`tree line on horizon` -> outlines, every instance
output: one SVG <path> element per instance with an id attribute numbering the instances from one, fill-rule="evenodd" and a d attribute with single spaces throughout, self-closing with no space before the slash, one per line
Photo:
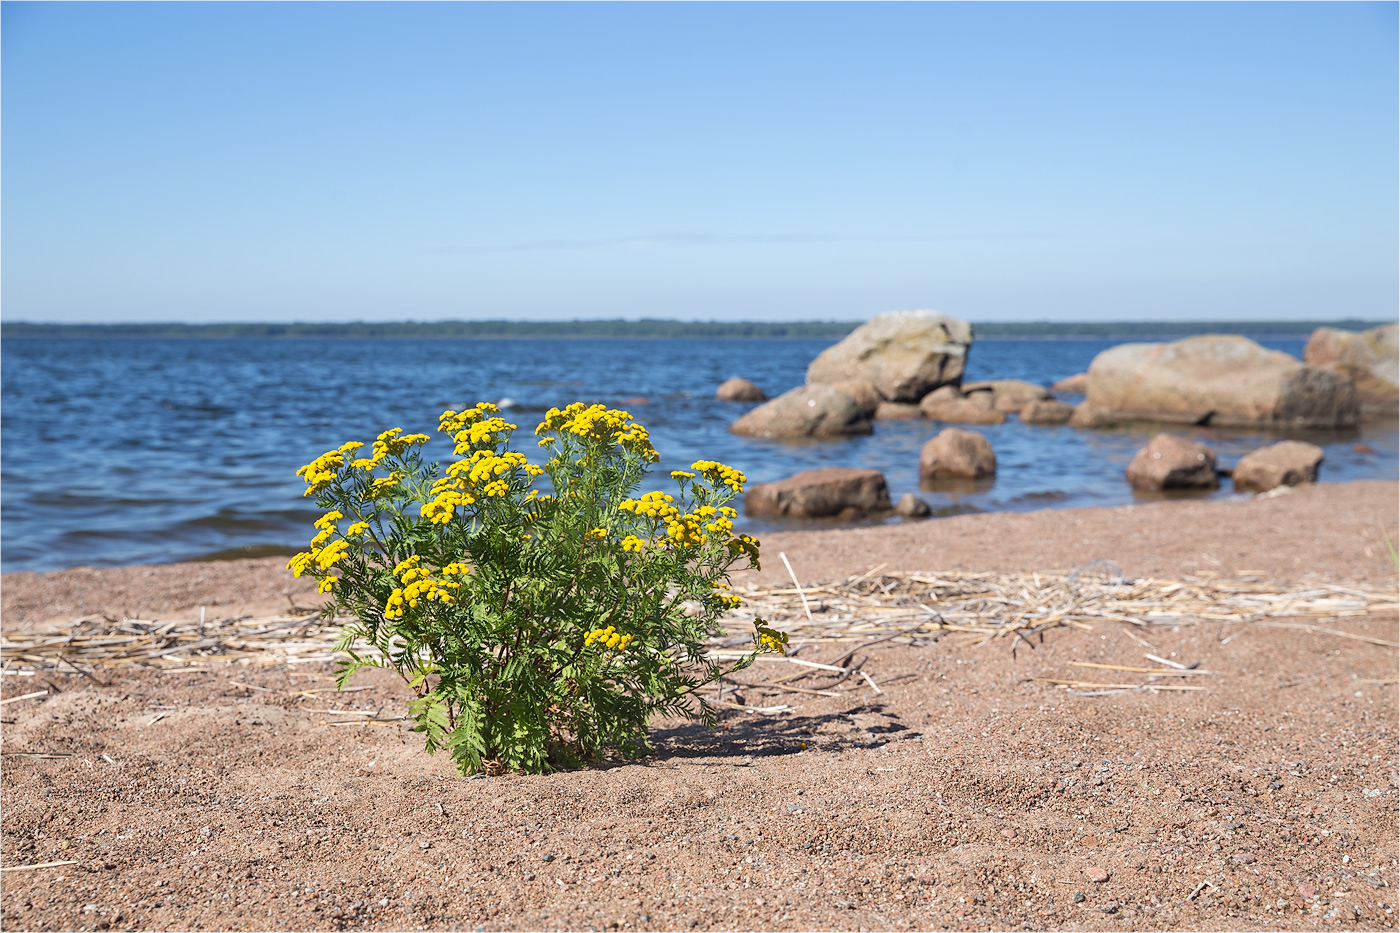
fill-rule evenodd
<path id="1" fill-rule="evenodd" d="M 841 339 L 864 321 L 728 322 L 690 322 L 655 319 L 555 321 L 456 320 L 429 322 L 261 323 L 180 324 L 176 323 L 52 324 L 24 322 L 0 322 L 0 338 L 286 339 L 291 338 L 408 339 L 483 339 L 512 338 L 597 339 L 622 338 L 669 339 L 691 338 L 706 339 Z M 1176 338 L 1209 333 L 1221 333 L 1270 338 L 1305 337 L 1320 326 L 1360 331 L 1389 322 L 1348 319 L 1323 321 L 1037 322 L 973 322 L 976 338 Z"/>

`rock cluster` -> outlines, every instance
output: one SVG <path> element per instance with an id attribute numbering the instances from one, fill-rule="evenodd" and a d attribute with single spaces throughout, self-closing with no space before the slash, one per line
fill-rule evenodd
<path id="1" fill-rule="evenodd" d="M 732 423 L 734 433 L 763 438 L 836 437 L 872 433 L 872 422 L 921 418 L 950 424 L 999 425 L 1012 414 L 1028 425 L 1069 425 L 1088 429 L 1137 421 L 1274 428 L 1334 428 L 1354 426 L 1361 414 L 1394 414 L 1400 409 L 1400 324 L 1358 333 L 1322 328 L 1309 341 L 1304 362 L 1236 335 L 1206 335 L 1165 343 L 1120 344 L 1097 355 L 1088 370 L 1054 383 L 1054 392 L 1085 395 L 1077 407 L 1056 399 L 1047 388 L 1021 380 L 961 381 L 974 336 L 969 324 L 929 310 L 879 315 L 821 354 L 807 368 L 807 383 L 768 401 L 760 387 L 744 379 L 730 379 L 718 388 L 717 399 L 763 402 Z M 803 472 L 782 481 L 752 486 L 745 509 L 755 516 L 851 517 L 892 512 L 908 518 L 927 517 L 931 506 L 910 493 L 892 508 L 884 476 L 875 470 L 835 469 Z M 1137 454 L 1125 472 L 1129 483 L 1138 490 L 1215 489 L 1221 484 L 1216 455 L 1209 447 L 1173 434 L 1159 433 Z M 1324 451 L 1312 444 L 1285 440 L 1242 457 L 1232 474 L 1237 491 L 1263 491 L 1315 481 Z M 996 454 L 986 436 L 950 426 L 923 445 L 920 454 L 920 481 L 985 478 L 996 473 Z"/>

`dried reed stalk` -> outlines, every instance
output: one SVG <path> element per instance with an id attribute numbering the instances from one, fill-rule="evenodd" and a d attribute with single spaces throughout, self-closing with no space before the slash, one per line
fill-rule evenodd
<path id="1" fill-rule="evenodd" d="M 1089 628 L 1105 622 L 1129 624 L 1139 629 L 1200 623 L 1292 625 L 1318 633 L 1341 635 L 1392 648 L 1400 644 L 1307 624 L 1400 612 L 1394 587 L 1287 584 L 1213 579 L 1206 575 L 1185 581 L 1127 580 L 1111 564 L 1097 562 L 1068 574 L 920 573 L 868 572 L 837 583 L 796 587 L 746 587 L 743 606 L 725 619 L 709 644 L 716 653 L 748 644 L 755 614 L 789 633 L 791 648 L 820 643 L 849 645 L 836 667 L 841 670 L 855 653 L 878 644 L 927 646 L 949 635 L 970 646 L 1000 639 L 1011 650 L 1059 627 Z M 74 668 L 137 666 L 175 671 L 214 663 L 295 664 L 338 660 L 331 649 L 341 624 L 314 614 L 298 617 L 219 619 L 206 622 L 84 618 L 56 631 L 6 633 L 0 637 L 0 663 L 9 670 L 54 670 L 61 664 Z"/>

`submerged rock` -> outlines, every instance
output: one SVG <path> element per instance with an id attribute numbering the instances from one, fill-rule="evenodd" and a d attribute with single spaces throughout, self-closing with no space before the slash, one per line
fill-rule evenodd
<path id="1" fill-rule="evenodd" d="M 1151 420 L 1191 424 L 1334 428 L 1354 425 L 1359 415 L 1355 388 L 1348 379 L 1335 372 L 1304 364 L 1285 353 L 1265 349 L 1248 338 L 1231 335 L 1205 335 L 1162 344 L 1122 344 L 1099 353 L 1089 369 L 1088 410 L 1106 413 L 1116 420 Z"/>
<path id="2" fill-rule="evenodd" d="M 1020 410 L 1020 420 L 1025 423 L 1054 425 L 1068 423 L 1076 410 L 1074 406 L 1051 399 L 1031 401 Z"/>
<path id="3" fill-rule="evenodd" d="M 901 420 L 916 419 L 922 417 L 921 407 L 915 404 L 891 402 L 881 402 L 874 414 L 874 420 Z"/>
<path id="4" fill-rule="evenodd" d="M 757 517 L 822 517 L 839 516 L 849 519 L 858 518 L 869 512 L 890 511 L 891 505 L 886 481 L 881 471 L 870 469 L 832 468 L 802 472 L 781 481 L 751 485 L 745 499 L 745 514 Z"/>
<path id="5" fill-rule="evenodd" d="M 905 311 L 882 314 L 865 323 L 844 339 L 821 353 L 808 367 L 807 382 L 813 384 L 833 384 L 852 379 L 867 380 L 888 401 L 915 403 L 930 391 L 942 385 L 959 383 L 963 374 L 967 353 L 973 341 L 972 328 L 968 323 L 933 311 Z"/>
<path id="6" fill-rule="evenodd" d="M 1239 491 L 1264 492 L 1280 486 L 1295 486 L 1316 481 L 1320 465 L 1324 458 L 1324 449 L 1314 444 L 1296 441 L 1284 441 L 1251 452 L 1240 459 L 1233 472 L 1234 488 Z"/>
<path id="7" fill-rule="evenodd" d="M 768 397 L 759 386 L 746 379 L 734 377 L 720 384 L 716 392 L 716 399 L 727 401 L 766 401 Z"/>
<path id="8" fill-rule="evenodd" d="M 1005 422 L 1006 418 L 1005 414 L 992 408 L 992 395 L 985 391 L 969 397 L 959 397 L 940 390 L 924 397 L 919 406 L 924 417 L 937 421 L 948 423 L 989 424 L 1000 424 Z"/>
<path id="9" fill-rule="evenodd" d="M 732 424 L 730 430 L 741 435 L 772 438 L 821 437 L 868 434 L 872 431 L 871 422 L 865 417 L 856 401 L 845 393 L 827 385 L 807 385 L 792 390 L 747 412 Z"/>
<path id="10" fill-rule="evenodd" d="M 1126 472 L 1129 483 L 1136 489 L 1143 491 L 1157 491 L 1167 489 L 1214 489 L 1220 485 L 1216 469 L 1216 455 L 1210 448 L 1175 435 L 1163 433 L 1157 435 L 1135 455 Z"/>
<path id="11" fill-rule="evenodd" d="M 1030 402 L 1050 399 L 1050 392 L 1043 387 L 1023 380 L 1008 379 L 966 383 L 962 385 L 962 390 L 967 397 L 975 397 L 983 393 L 991 393 L 991 408 L 1007 414 L 1019 412 Z"/>
<path id="12" fill-rule="evenodd" d="M 1318 328 L 1311 336 L 1304 350 L 1304 361 L 1310 365 L 1322 367 L 1346 376 L 1355 384 L 1361 410 L 1367 414 L 1385 415 L 1400 412 L 1400 324 L 1393 323 L 1362 332 L 1352 332 L 1329 328 Z"/>
<path id="13" fill-rule="evenodd" d="M 946 428 L 924 445 L 920 454 L 920 475 L 922 480 L 933 480 L 947 478 L 981 478 L 994 475 L 997 467 L 995 453 L 989 441 L 980 434 L 956 428 Z"/>

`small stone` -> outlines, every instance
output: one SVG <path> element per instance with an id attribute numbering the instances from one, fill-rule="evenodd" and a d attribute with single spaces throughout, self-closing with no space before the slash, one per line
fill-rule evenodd
<path id="1" fill-rule="evenodd" d="M 524 876 L 524 880 L 528 882 L 536 879 L 535 873 L 531 872 L 527 872 Z"/>
<path id="2" fill-rule="evenodd" d="M 1013 839 L 1017 836 L 1017 832 L 1014 828 L 1006 827 L 1001 830 L 1001 835 L 1008 840 Z"/>
<path id="3" fill-rule="evenodd" d="M 1298 884 L 1296 891 L 1299 896 L 1306 899 L 1316 896 L 1316 888 L 1313 884 L 1307 883 Z"/>
<path id="4" fill-rule="evenodd" d="M 542 861 L 547 863 L 555 860 L 555 856 L 552 854 L 546 854 L 542 856 Z"/>
<path id="5" fill-rule="evenodd" d="M 427 841 L 419 841 L 419 848 L 422 850 L 426 850 L 431 847 L 431 843 Z"/>
<path id="6" fill-rule="evenodd" d="M 925 501 L 911 493 L 906 493 L 895 506 L 895 512 L 904 518 L 923 518 L 929 516 L 932 510 L 930 505 Z"/>
<path id="7" fill-rule="evenodd" d="M 1084 870 L 1084 874 L 1087 879 L 1094 883 L 1106 883 L 1109 879 L 1109 873 L 1104 869 L 1098 866 L 1094 866 Z"/>
<path id="8" fill-rule="evenodd" d="M 1085 894 L 1081 891 L 1076 891 L 1073 896 L 1073 902 L 1077 904 L 1082 903 L 1086 900 Z"/>
<path id="9" fill-rule="evenodd" d="M 1111 902 L 1106 904 L 1100 908 L 1101 912 L 1108 914 L 1115 914 L 1119 909 L 1118 903 Z"/>

